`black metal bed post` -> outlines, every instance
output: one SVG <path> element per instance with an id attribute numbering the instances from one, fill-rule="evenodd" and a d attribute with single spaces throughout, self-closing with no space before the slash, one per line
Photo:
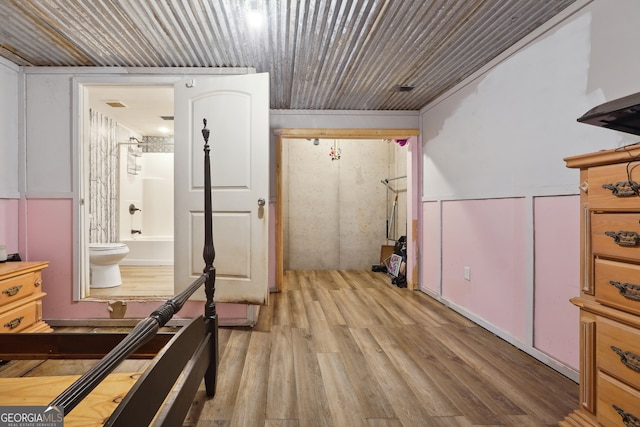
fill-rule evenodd
<path id="1" fill-rule="evenodd" d="M 204 140 L 204 198 L 205 240 L 203 252 L 203 256 L 205 263 L 204 273 L 208 276 L 205 283 L 205 289 L 206 299 L 204 316 L 207 320 L 209 331 L 212 335 L 211 346 L 211 351 L 212 359 L 205 374 L 205 384 L 207 395 L 211 397 L 215 395 L 217 379 L 217 370 L 219 358 L 218 347 L 218 319 L 214 299 L 216 270 L 213 264 L 215 257 L 215 250 L 213 241 L 212 220 L 212 196 L 210 156 L 209 139 L 210 132 L 207 128 L 207 118 L 203 119 L 204 126 L 202 132 Z"/>

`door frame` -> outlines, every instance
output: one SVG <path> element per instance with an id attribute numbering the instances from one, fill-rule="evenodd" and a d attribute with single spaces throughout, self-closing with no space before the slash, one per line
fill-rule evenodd
<path id="1" fill-rule="evenodd" d="M 284 276 L 284 262 L 283 258 L 284 252 L 284 233 L 282 217 L 282 161 L 283 139 L 368 139 L 401 139 L 419 136 L 419 129 L 339 129 L 317 128 L 283 128 L 273 130 L 276 137 L 276 185 L 275 224 L 275 278 L 276 292 L 282 291 Z M 407 281 L 409 289 L 415 289 L 417 280 Z M 407 200 L 408 204 L 419 203 L 408 195 Z M 410 214 L 414 210 L 409 205 L 406 212 Z M 409 174 L 407 178 L 410 183 L 414 178 Z"/>
<path id="2" fill-rule="evenodd" d="M 91 300 L 89 281 L 89 264 L 88 251 L 89 241 L 88 218 L 88 178 L 87 161 L 88 149 L 89 108 L 87 94 L 90 86 L 153 86 L 164 87 L 173 86 L 174 82 L 183 77 L 179 75 L 126 75 L 104 74 L 87 76 L 80 74 L 72 78 L 72 99 L 73 145 L 75 172 L 73 179 L 77 194 L 77 200 L 74 200 L 74 233 L 78 233 L 74 239 L 74 268 L 73 301 Z M 117 296 L 122 299 L 127 296 Z"/>
<path id="3" fill-rule="evenodd" d="M 83 162 L 85 148 L 83 144 L 87 139 L 88 107 L 83 96 L 86 86 L 99 85 L 162 86 L 172 86 L 178 81 L 187 77 L 239 75 L 255 73 L 255 68 L 251 67 L 208 68 L 188 67 L 167 67 L 131 69 L 118 68 L 110 69 L 98 69 L 94 67 L 78 68 L 71 72 L 72 110 L 72 163 L 73 167 L 72 182 L 74 190 L 73 195 L 73 228 L 74 232 L 73 243 L 73 285 L 72 300 L 76 302 L 86 300 L 92 301 L 88 281 L 89 262 L 88 257 L 88 234 L 86 229 L 84 206 L 86 195 L 83 181 L 86 171 Z M 143 298 L 148 301 L 155 298 Z"/>

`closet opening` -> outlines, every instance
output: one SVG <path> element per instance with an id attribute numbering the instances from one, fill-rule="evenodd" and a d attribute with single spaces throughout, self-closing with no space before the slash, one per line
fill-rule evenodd
<path id="1" fill-rule="evenodd" d="M 343 130 L 309 129 L 284 129 L 277 131 L 276 158 L 277 171 L 276 194 L 276 291 L 282 290 L 284 272 L 290 270 L 374 270 L 385 264 L 398 240 L 406 239 L 414 222 L 412 204 L 418 202 L 408 195 L 409 185 L 413 180 L 407 169 L 411 154 L 407 141 L 419 134 L 417 129 L 374 130 L 368 129 Z"/>

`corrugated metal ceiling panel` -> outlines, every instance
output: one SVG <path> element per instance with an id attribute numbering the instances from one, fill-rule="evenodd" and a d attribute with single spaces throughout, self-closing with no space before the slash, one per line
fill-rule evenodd
<path id="1" fill-rule="evenodd" d="M 271 80 L 271 109 L 292 109 L 417 110 L 474 72 L 533 30 L 572 4 L 573 0 L 276 0 L 0 0 L 0 55 L 22 66 L 221 67 L 253 67 L 259 72 L 269 72 Z M 252 28 L 246 20 L 250 8 L 259 11 L 264 20 L 261 29 Z M 393 91 L 396 85 L 415 86 L 411 92 Z"/>

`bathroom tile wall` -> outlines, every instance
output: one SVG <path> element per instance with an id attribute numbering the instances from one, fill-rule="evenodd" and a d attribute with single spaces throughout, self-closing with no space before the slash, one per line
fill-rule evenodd
<path id="1" fill-rule="evenodd" d="M 90 111 L 90 170 L 89 174 L 90 200 L 89 210 L 90 222 L 90 243 L 109 243 L 118 241 L 118 217 L 117 213 L 118 195 L 118 156 L 117 133 L 117 123 L 95 111 Z"/>

